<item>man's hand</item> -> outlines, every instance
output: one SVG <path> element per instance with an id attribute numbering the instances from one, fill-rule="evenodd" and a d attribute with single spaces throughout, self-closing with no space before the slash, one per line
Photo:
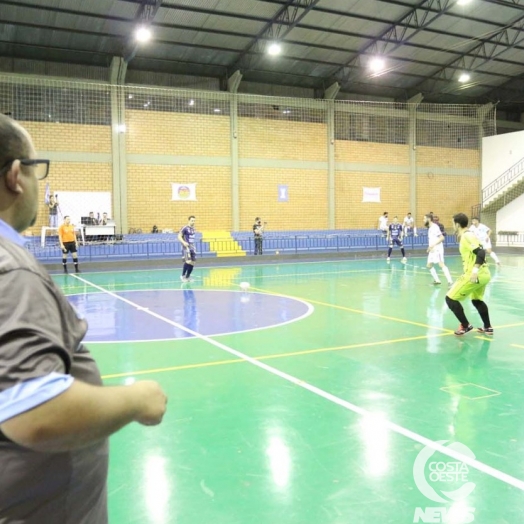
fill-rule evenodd
<path id="1" fill-rule="evenodd" d="M 135 418 L 136 422 L 148 426 L 157 425 L 161 422 L 166 410 L 167 401 L 167 397 L 160 387 L 158 383 L 154 381 L 141 381 L 136 383 L 129 387 L 134 388 L 137 399 L 139 409 Z"/>

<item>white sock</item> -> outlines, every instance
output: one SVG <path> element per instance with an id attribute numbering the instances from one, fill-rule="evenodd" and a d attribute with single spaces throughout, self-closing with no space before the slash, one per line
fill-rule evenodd
<path id="1" fill-rule="evenodd" d="M 448 283 L 452 283 L 452 278 L 449 270 L 445 264 L 442 268 L 442 272 L 443 271 L 446 278 L 448 282 Z"/>
<path id="2" fill-rule="evenodd" d="M 492 251 L 490 254 L 490 256 L 497 264 L 501 262 L 500 261 L 498 257 L 495 253 L 495 252 Z"/>
<path id="3" fill-rule="evenodd" d="M 435 282 L 440 282 L 440 280 L 434 267 L 431 267 L 430 270 L 430 272 Z"/>

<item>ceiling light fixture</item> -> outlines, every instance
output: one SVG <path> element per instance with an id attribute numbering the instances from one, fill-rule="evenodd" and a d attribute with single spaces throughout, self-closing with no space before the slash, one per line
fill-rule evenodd
<path id="1" fill-rule="evenodd" d="M 370 70 L 375 74 L 379 74 L 383 72 L 384 71 L 386 67 L 386 63 L 384 59 L 380 57 L 375 57 L 370 60 L 369 65 Z"/>
<path id="2" fill-rule="evenodd" d="M 281 53 L 282 49 L 281 45 L 277 42 L 274 42 L 269 45 L 267 50 L 268 54 L 272 55 L 273 56 L 279 55 Z"/>
<path id="3" fill-rule="evenodd" d="M 469 74 L 465 72 L 459 76 L 458 81 L 461 83 L 465 83 L 469 82 L 471 78 Z"/>
<path id="4" fill-rule="evenodd" d="M 457 3 L 457 5 L 466 5 L 470 3 L 471 3 L 472 0 L 458 0 Z"/>
<path id="5" fill-rule="evenodd" d="M 151 30 L 148 28 L 143 26 L 136 29 L 135 35 L 136 39 L 140 42 L 146 42 L 150 40 L 152 36 Z"/>

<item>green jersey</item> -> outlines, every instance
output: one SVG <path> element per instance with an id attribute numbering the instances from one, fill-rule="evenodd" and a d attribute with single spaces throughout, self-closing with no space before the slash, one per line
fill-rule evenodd
<path id="1" fill-rule="evenodd" d="M 463 263 L 463 268 L 465 273 L 470 273 L 475 265 L 476 260 L 476 256 L 473 251 L 482 246 L 475 234 L 469 231 L 465 231 L 461 236 L 459 248 Z M 481 266 L 480 271 L 487 270 L 487 264 L 485 263 Z"/>

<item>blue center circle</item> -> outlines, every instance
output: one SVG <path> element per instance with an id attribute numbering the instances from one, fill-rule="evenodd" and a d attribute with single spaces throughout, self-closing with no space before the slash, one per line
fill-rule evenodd
<path id="1" fill-rule="evenodd" d="M 125 291 L 116 293 L 92 293 L 67 296 L 69 300 L 80 316 L 86 318 L 89 328 L 84 341 L 88 343 L 169 340 L 180 338 L 190 338 L 199 335 L 214 336 L 268 328 L 296 321 L 309 315 L 314 310 L 310 304 L 295 298 L 253 292 L 249 292 L 181 289 L 172 290 Z"/>

